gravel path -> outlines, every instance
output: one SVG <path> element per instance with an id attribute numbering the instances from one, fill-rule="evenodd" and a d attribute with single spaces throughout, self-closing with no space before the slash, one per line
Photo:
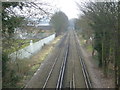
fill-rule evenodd
<path id="1" fill-rule="evenodd" d="M 96 60 L 93 60 L 91 53 L 87 51 L 84 47 L 85 46 L 80 46 L 81 51 L 83 55 L 87 68 L 92 82 L 93 87 L 96 88 L 114 88 L 114 82 L 113 84 L 114 80 L 113 82 L 114 79 L 109 77 L 110 78 L 105 78 L 101 69 L 99 68 L 98 67 L 94 61 Z"/>

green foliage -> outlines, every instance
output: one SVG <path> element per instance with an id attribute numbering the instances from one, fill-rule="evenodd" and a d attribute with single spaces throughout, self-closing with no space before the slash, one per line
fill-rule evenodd
<path id="1" fill-rule="evenodd" d="M 52 17 L 50 23 L 54 28 L 56 32 L 56 35 L 58 35 L 67 30 L 68 26 L 69 23 L 68 18 L 64 13 L 60 11 L 61 12 L 56 12 Z"/>
<path id="2" fill-rule="evenodd" d="M 120 67 L 120 49 L 119 45 L 120 45 L 119 41 L 120 39 L 120 30 L 119 26 L 120 22 L 118 22 L 119 18 L 118 12 L 119 8 L 118 2 L 89 2 L 88 4 L 87 2 L 82 10 L 85 18 L 80 19 L 81 23 L 84 19 L 87 23 L 88 24 L 83 24 L 81 28 L 84 29 L 88 26 L 92 28 L 94 36 L 93 45 L 95 50 L 98 52 L 99 66 L 103 68 L 105 77 L 106 76 L 108 76 L 108 74 L 109 64 L 111 63 L 113 64 L 115 68 L 114 67 L 115 73 L 115 83 L 116 87 L 119 87 L 120 85 Z M 87 21 L 89 20 L 90 22 Z M 88 36 L 87 33 L 86 35 Z"/>
<path id="3" fill-rule="evenodd" d="M 22 39 L 18 39 L 14 40 L 15 39 L 9 39 L 9 43 L 8 40 L 3 40 L 4 43 L 2 44 L 3 52 L 7 53 L 6 52 L 9 54 L 24 48 L 29 45 L 30 45 L 30 40 L 32 39 L 24 39 L 26 40 Z M 41 39 L 33 39 L 33 43 L 34 43 L 40 40 Z"/>
<path id="4" fill-rule="evenodd" d="M 10 86 L 16 87 L 15 84 L 16 82 L 20 80 L 20 77 L 17 75 L 15 70 L 13 68 L 12 70 L 8 67 L 8 63 L 10 60 L 8 57 L 8 53 L 4 52 L 2 54 L 2 76 L 3 80 L 2 78 L 3 85 L 2 83 L 3 87 L 12 87 Z M 8 74 L 9 74 L 9 75 L 8 76 Z"/>
<path id="5" fill-rule="evenodd" d="M 2 67 L 3 70 L 2 71 L 2 76 L 4 76 L 6 71 L 7 71 L 7 64 L 6 64 L 8 60 L 9 62 L 8 54 L 3 52 L 2 55 L 2 62 L 3 60 Z"/>
<path id="6" fill-rule="evenodd" d="M 2 2 L 2 33 L 3 37 L 8 37 L 9 38 L 10 36 L 11 38 L 14 33 L 14 28 L 19 27 L 24 19 L 23 17 L 19 17 L 14 14 L 13 11 L 12 11 L 8 8 L 13 7 L 13 8 L 20 5 L 19 4 L 18 2 Z M 15 15 L 13 15 L 9 14 L 11 13 Z"/>
<path id="7" fill-rule="evenodd" d="M 81 20 L 77 19 L 75 21 L 75 30 L 80 30 L 80 26 L 82 28 L 80 25 L 80 21 Z"/>
<path id="8" fill-rule="evenodd" d="M 3 21 L 2 26 L 3 28 L 2 32 L 4 35 L 7 34 L 9 35 L 9 38 L 10 36 L 11 38 L 14 33 L 14 28 L 19 27 L 24 18 L 20 17 L 15 17 L 13 16 L 7 20 L 3 20 L 2 23 Z"/>
<path id="9" fill-rule="evenodd" d="M 9 8 L 13 7 L 13 8 L 20 5 L 20 3 L 18 2 L 2 2 L 2 30 L 1 28 L 2 34 L 2 46 L 3 44 L 2 49 L 2 73 L 3 83 L 3 87 L 9 87 L 11 86 L 16 87 L 15 84 L 20 78 L 19 77 L 16 73 L 15 75 L 16 71 L 14 70 L 9 68 L 9 64 L 7 63 L 11 62 L 10 59 L 9 57 L 8 59 L 8 55 L 11 53 L 7 50 L 12 49 L 13 49 L 12 46 L 13 45 L 14 47 L 13 43 L 14 39 L 13 41 L 12 36 L 14 33 L 14 28 L 19 27 L 20 27 L 21 24 L 24 19 L 23 17 L 16 16 L 12 10 Z"/>
<path id="10" fill-rule="evenodd" d="M 79 30 L 81 30 L 81 34 L 83 35 L 84 39 L 89 40 L 91 36 L 92 38 L 93 36 L 93 31 L 90 26 L 90 24 L 89 26 L 90 21 L 86 16 L 82 16 L 81 15 L 80 20 L 78 20 L 80 19 L 76 20 L 75 24 L 75 28 Z"/>
<path id="11" fill-rule="evenodd" d="M 15 28 L 17 28 L 21 29 L 21 33 L 22 32 L 25 32 L 23 30 L 27 31 L 29 34 L 29 32 L 34 33 L 39 33 L 41 32 L 37 32 L 36 28 L 34 31 L 34 27 L 32 30 L 32 27 L 28 28 L 27 23 L 30 22 L 29 20 L 25 19 L 19 15 L 18 15 L 19 13 L 14 12 L 14 10 L 12 9 L 16 8 L 21 11 L 23 9 L 23 5 L 26 8 L 31 8 L 31 6 L 35 8 L 34 9 L 40 10 L 39 14 L 44 15 L 48 14 L 47 12 L 42 9 L 44 8 L 39 7 L 39 5 L 33 2 L 2 2 L 2 7 L 2 12 L 0 12 L 2 16 L 2 28 L 1 33 L 2 31 L 2 63 L 3 63 L 2 67 L 3 67 L 2 73 L 3 84 L 2 84 L 4 88 L 17 88 L 22 86 L 24 86 L 20 84 L 22 83 L 23 84 L 24 81 L 21 81 L 22 79 L 27 77 L 27 76 L 28 72 L 31 73 L 31 75 L 29 76 L 28 74 L 28 77 L 33 77 L 32 76 L 33 74 L 39 66 L 39 63 L 37 63 L 37 66 L 33 68 L 32 66 L 34 62 L 35 64 L 36 62 L 32 60 L 20 60 L 12 61 L 9 57 L 8 59 L 8 55 L 15 51 L 19 51 L 18 50 L 23 48 L 29 45 L 30 41 L 30 39 L 24 39 L 26 40 L 18 39 L 14 39 L 13 37 Z M 38 14 L 32 12 L 33 8 L 32 10 L 26 12 L 28 12 L 34 16 Z M 39 40 L 40 39 L 35 39 L 34 38 L 33 43 Z M 32 67 L 32 70 L 30 72 L 29 71 Z M 41 2 L 40 5 L 42 4 L 43 5 Z M 23 11 L 24 13 L 24 10 Z"/>
<path id="12" fill-rule="evenodd" d="M 11 6 L 15 7 L 18 6 L 18 2 L 2 2 L 2 7 L 3 9 L 8 8 Z"/>

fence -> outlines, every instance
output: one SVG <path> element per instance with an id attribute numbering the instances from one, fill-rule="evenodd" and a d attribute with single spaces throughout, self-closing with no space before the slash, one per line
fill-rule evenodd
<path id="1" fill-rule="evenodd" d="M 49 44 L 53 39 L 54 41 L 55 35 L 54 33 L 53 35 L 51 35 L 39 41 L 29 45 L 30 46 L 24 47 L 26 48 L 20 49 L 20 50 L 10 54 L 9 56 L 12 60 L 21 59 L 28 58 L 36 53 L 41 50 L 41 49 L 44 45 L 45 44 Z"/>

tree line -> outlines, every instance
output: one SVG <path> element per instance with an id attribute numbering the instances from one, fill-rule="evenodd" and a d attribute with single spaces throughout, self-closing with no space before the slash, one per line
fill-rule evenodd
<path id="1" fill-rule="evenodd" d="M 31 2 L 1 2 L 1 10 L 0 14 L 1 14 L 2 25 L 2 29 L 0 29 L 0 30 L 2 33 L 2 39 L 1 37 L 2 42 L 2 46 L 0 46 L 1 49 L 2 47 L 2 82 L 3 82 L 2 86 L 8 88 L 13 87 L 17 87 L 16 85 L 20 80 L 22 76 L 23 78 L 22 74 L 18 74 L 19 71 L 14 71 L 16 70 L 10 67 L 13 65 L 10 65 L 11 63 L 16 65 L 18 68 L 19 70 L 18 62 L 17 64 L 17 59 L 16 57 L 16 61 L 13 62 L 8 56 L 11 52 L 10 50 L 14 50 L 15 48 L 15 51 L 19 50 L 22 46 L 22 45 L 26 43 L 26 41 L 24 40 L 18 40 L 14 38 L 13 39 L 15 32 L 15 28 L 19 28 L 22 27 L 27 26 L 27 23 L 30 23 L 30 18 L 34 18 L 33 19 L 36 17 L 40 20 L 47 16 L 47 15 L 49 16 L 50 15 L 50 11 L 45 8 L 41 7 L 43 6 L 47 6 L 48 4 L 41 2 L 37 3 Z M 16 8 L 17 9 L 19 13 L 17 13 L 13 10 Z M 33 10 L 37 10 L 37 13 L 33 12 Z M 20 13 L 24 14 L 22 15 L 18 14 Z M 48 8 L 51 9 L 51 8 L 52 7 Z M 33 30 L 32 32 L 34 32 Z M 15 67 L 14 65 L 13 67 Z M 22 29 L 21 30 L 22 32 Z"/>
<path id="2" fill-rule="evenodd" d="M 115 85 L 116 88 L 120 88 L 120 19 L 119 21 L 120 15 L 120 2 L 114 1 L 112 2 L 92 2 L 84 3 L 83 7 L 82 5 L 81 7 L 79 3 L 78 6 L 81 11 L 82 9 L 83 14 L 80 18 L 76 20 L 75 24 L 75 28 L 78 29 L 82 29 L 82 32 L 85 38 L 85 39 L 89 40 L 90 37 L 92 37 L 93 49 L 97 51 L 99 63 L 99 67 L 102 68 L 103 68 L 104 74 L 106 77 L 110 74 L 108 74 L 110 66 L 110 64 L 112 64 L 114 73 Z"/>
<path id="3" fill-rule="evenodd" d="M 51 18 L 50 22 L 50 26 L 51 24 L 52 26 L 55 30 L 56 34 L 56 36 L 60 35 L 66 31 L 67 31 L 69 23 L 68 16 L 67 18 L 66 14 L 61 11 L 59 11 L 54 14 L 53 15 Z"/>

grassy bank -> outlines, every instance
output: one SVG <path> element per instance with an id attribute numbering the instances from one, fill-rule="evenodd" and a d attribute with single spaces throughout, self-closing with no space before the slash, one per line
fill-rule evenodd
<path id="1" fill-rule="evenodd" d="M 51 44 L 47 45 L 44 46 L 41 51 L 37 53 L 37 54 L 33 56 L 29 59 L 20 60 L 12 61 L 8 61 L 7 64 L 7 68 L 8 68 L 6 73 L 3 79 L 4 83 L 3 81 L 3 87 L 11 87 L 16 88 L 14 87 L 19 88 L 21 88 L 25 86 L 26 84 L 31 78 L 40 66 L 42 62 L 43 62 L 50 52 L 52 52 L 53 49 L 55 44 L 58 43 L 59 39 L 60 41 L 61 36 L 56 38 L 54 38 L 56 39 L 52 41 Z"/>
<path id="2" fill-rule="evenodd" d="M 10 39 L 8 40 L 9 39 L 4 39 L 2 42 L 2 47 L 0 47 L 1 48 L 4 48 L 2 50 L 4 51 L 2 52 L 7 52 L 9 54 L 19 50 L 23 48 L 25 48 L 25 47 L 30 45 L 30 41 L 32 40 L 33 42 L 34 43 L 42 39 Z M 47 32 L 48 36 L 53 34 L 53 32 L 49 33 L 48 34 Z M 46 37 L 47 37 L 47 36 L 46 35 Z M 45 37 L 44 36 L 44 38 L 45 38 Z"/>
<path id="3" fill-rule="evenodd" d="M 33 40 L 33 44 L 34 43 L 40 40 L 41 39 L 15 39 L 17 40 L 13 39 L 15 40 L 11 39 L 9 41 L 7 40 L 3 40 L 2 43 L 3 41 L 2 45 L 3 51 L 9 53 L 9 54 L 19 50 L 23 48 L 25 48 L 25 47 L 30 45 L 30 41 Z"/>
<path id="4" fill-rule="evenodd" d="M 87 51 L 90 56 L 90 58 L 91 56 L 94 63 L 95 61 L 95 63 L 99 69 L 101 69 L 104 74 L 104 68 L 100 68 L 99 65 L 99 61 L 98 54 L 96 50 L 94 50 L 94 54 L 92 56 L 93 50 L 93 48 L 92 43 L 86 43 L 86 41 L 82 36 L 79 32 L 78 35 L 80 42 L 81 46 Z M 114 74 L 114 67 L 113 63 L 110 62 L 108 65 L 108 72 L 107 70 L 108 77 L 113 78 L 114 77 L 113 72 Z"/>

